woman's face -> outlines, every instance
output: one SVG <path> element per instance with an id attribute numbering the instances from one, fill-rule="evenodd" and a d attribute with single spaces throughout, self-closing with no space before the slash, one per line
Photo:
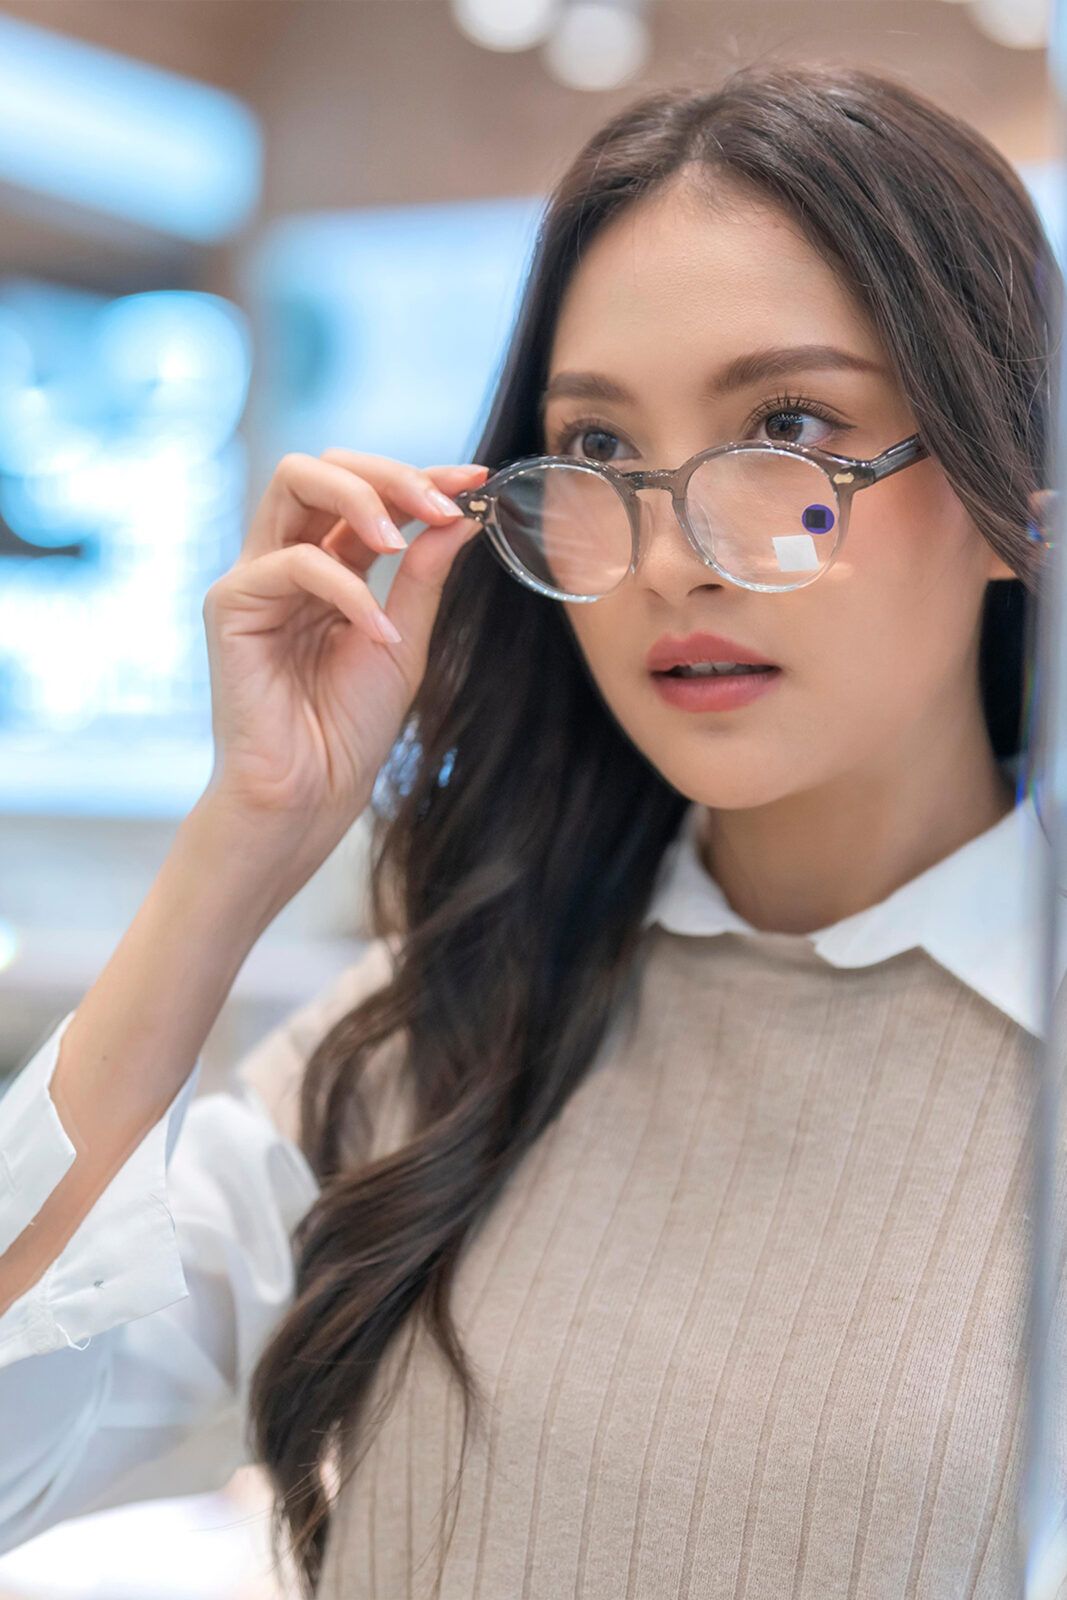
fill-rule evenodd
<path id="1" fill-rule="evenodd" d="M 682 794 L 711 807 L 757 806 L 852 775 L 882 774 L 891 783 L 893 763 L 920 761 L 976 714 L 979 613 L 987 581 L 1014 576 L 980 536 L 936 461 L 929 457 L 856 494 L 844 543 L 833 566 L 809 586 L 767 594 L 732 585 L 701 561 L 678 525 L 667 493 L 641 490 L 641 558 L 616 592 L 592 604 L 562 603 L 601 695 L 629 738 Z M 866 459 L 918 430 L 872 327 L 832 269 L 777 208 L 736 194 L 718 211 L 678 182 L 616 217 L 585 250 L 566 292 L 550 353 L 548 374 L 591 373 L 611 378 L 634 398 L 623 403 L 553 396 L 544 412 L 543 450 L 632 468 L 673 468 L 714 443 L 747 438 L 807 444 Z M 681 638 L 703 629 L 742 643 L 783 670 L 770 691 L 731 710 L 692 712 L 664 703 L 649 673 L 645 654 L 663 634 Z M 837 369 L 816 362 L 702 400 L 713 376 L 744 353 L 813 344 L 833 346 L 873 363 L 880 371 Z"/>

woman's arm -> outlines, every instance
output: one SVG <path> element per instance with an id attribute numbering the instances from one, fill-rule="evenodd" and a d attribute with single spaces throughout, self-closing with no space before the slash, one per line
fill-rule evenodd
<path id="1" fill-rule="evenodd" d="M 0 1258 L 0 1315 L 38 1281 L 149 1128 L 158 1121 L 190 1075 L 244 960 L 268 925 L 304 883 L 286 862 L 282 841 L 254 833 L 207 793 L 181 823 L 172 847 L 135 918 L 94 985 L 86 993 L 65 1030 L 51 1082 L 52 1101 L 76 1154 L 59 1182 Z"/>
<path id="2" fill-rule="evenodd" d="M 245 1431 L 247 1390 L 255 1360 L 291 1301 L 294 1274 L 290 1234 L 319 1193 L 315 1175 L 294 1140 L 301 1080 L 313 1047 L 342 1016 L 388 981 L 392 967 L 390 940 L 371 940 L 332 982 L 249 1049 L 233 1068 L 233 1087 L 194 1098 L 195 1072 L 131 1153 L 42 1278 L 0 1318 L 0 1553 L 13 1548 L 65 1519 L 128 1502 L 218 1488 L 249 1458 Z M 32 1091 L 15 1104 L 0 1100 L 0 1153 L 11 1156 L 11 1170 L 29 1176 L 51 1160 L 54 1145 L 35 1136 L 21 1111 L 42 1103 L 58 1054 L 62 1023 L 23 1069 L 22 1082 Z M 384 1065 L 374 1079 L 382 1105 L 389 1105 L 390 1074 Z M 16 1193 L 0 1201 L 0 1226 L 4 1215 Z"/>
<path id="3" fill-rule="evenodd" d="M 294 1272 L 289 1234 L 319 1192 L 311 1170 L 246 1088 L 189 1098 L 184 1085 L 171 1108 L 141 1141 L 42 1279 L 0 1319 L 0 1552 L 7 1551 L 68 1518 L 130 1502 L 220 1488 L 247 1457 L 245 1395 L 256 1357 L 291 1300 Z M 285 1023 L 257 1046 L 263 1069 L 283 1080 L 300 1075 Z M 57 1044 L 54 1034 L 28 1066 L 43 1081 Z"/>

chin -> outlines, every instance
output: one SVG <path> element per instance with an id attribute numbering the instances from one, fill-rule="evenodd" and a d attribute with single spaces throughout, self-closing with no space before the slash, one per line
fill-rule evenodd
<path id="1" fill-rule="evenodd" d="M 719 810 L 744 810 L 768 805 L 782 798 L 795 788 L 795 784 L 777 783 L 765 772 L 748 772 L 732 763 L 734 770 L 709 772 L 705 763 L 703 771 L 694 772 L 688 768 L 683 772 L 668 766 L 659 766 L 663 776 L 688 799 L 707 808 Z"/>

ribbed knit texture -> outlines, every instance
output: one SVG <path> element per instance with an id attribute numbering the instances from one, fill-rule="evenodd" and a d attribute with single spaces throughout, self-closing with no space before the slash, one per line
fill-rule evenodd
<path id="1" fill-rule="evenodd" d="M 917 949 L 862 969 L 832 968 L 799 936 L 689 938 L 654 926 L 646 934 L 636 1026 L 607 1040 L 588 1076 L 519 1167 L 463 1253 L 453 1302 L 459 1334 L 489 1401 L 488 1430 L 471 1434 L 451 1544 L 439 1576 L 437 1540 L 449 1485 L 458 1468 L 463 1409 L 452 1376 L 426 1334 L 416 1339 L 396 1403 L 334 1511 L 321 1600 L 565 1600 L 1017 1600 L 1016 1503 L 1023 1437 L 1030 1191 L 1028 1124 L 1034 1093 L 1032 1036 Z M 383 1100 L 377 1149 L 400 1142 L 403 1112 Z M 378 1382 L 403 1365 L 404 1337 L 389 1350 Z"/>

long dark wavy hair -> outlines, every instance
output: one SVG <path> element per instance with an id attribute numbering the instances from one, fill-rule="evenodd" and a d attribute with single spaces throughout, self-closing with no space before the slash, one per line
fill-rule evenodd
<path id="1" fill-rule="evenodd" d="M 301 1085 L 301 1143 L 322 1191 L 294 1233 L 296 1298 L 261 1354 L 250 1385 L 249 1439 L 275 1490 L 271 1536 L 310 1597 L 318 1584 L 338 1480 L 337 1447 L 366 1432 L 363 1403 L 386 1348 L 412 1312 L 436 1339 L 463 1391 L 465 1458 L 471 1401 L 482 1404 L 448 1309 L 458 1252 L 519 1162 L 580 1084 L 625 995 L 658 867 L 689 803 L 630 742 L 602 700 L 559 605 L 518 584 L 479 537 L 465 545 L 449 573 L 430 642 L 428 666 L 392 759 L 380 775 L 388 800 L 373 807 L 369 906 L 376 935 L 401 934 L 392 978 L 337 1022 L 311 1053 Z M 1017 753 L 1040 551 L 1027 534 L 1028 494 L 1046 484 L 1053 356 L 1063 283 L 1047 237 L 1019 175 L 985 138 L 903 84 L 861 68 L 764 62 L 739 67 L 716 89 L 675 88 L 643 95 L 606 121 L 579 152 L 552 192 L 540 220 L 525 292 L 480 439 L 469 458 L 493 467 L 543 449 L 537 407 L 560 301 L 581 252 L 600 227 L 687 167 L 712 195 L 723 180 L 782 206 L 858 297 L 892 360 L 922 437 L 982 535 L 1018 576 L 988 584 L 982 619 L 981 688 L 992 748 L 999 760 Z M 341 1135 L 371 1052 L 397 1037 L 414 1098 L 410 1140 L 391 1153 L 362 1163 Z"/>

